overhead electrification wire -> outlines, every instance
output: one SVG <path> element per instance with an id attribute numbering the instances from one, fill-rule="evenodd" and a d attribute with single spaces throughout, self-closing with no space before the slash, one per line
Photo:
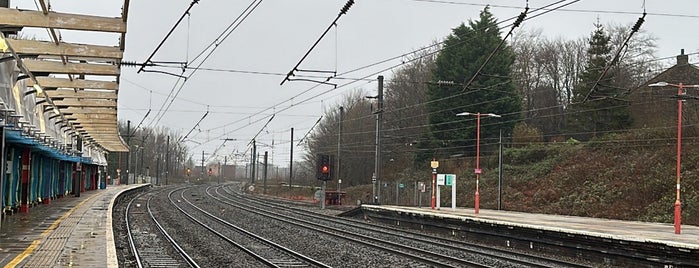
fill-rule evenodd
<path id="1" fill-rule="evenodd" d="M 490 61 L 494 55 L 498 52 L 509 36 L 513 33 L 514 29 L 518 27 L 525 18 L 529 9 L 528 3 L 524 11 L 519 15 L 517 19 L 512 26 L 509 32 L 502 39 L 499 43 L 497 47 L 492 51 L 476 72 L 467 83 L 464 84 L 463 91 L 467 90 L 470 86 L 480 74 L 483 69 Z"/>
<path id="2" fill-rule="evenodd" d="M 269 125 L 270 122 L 274 119 L 275 115 L 273 114 L 261 129 L 256 133 L 248 144 L 249 145 L 253 143 L 253 142 L 264 129 L 265 128 Z"/>
<path id="3" fill-rule="evenodd" d="M 190 11 L 194 6 L 196 4 L 200 1 L 198 0 L 193 0 L 189 7 L 187 9 L 182 15 L 171 29 L 166 35 L 147 59 L 147 60 L 143 62 L 137 73 L 139 73 L 144 70 L 145 66 L 149 63 L 150 63 L 152 59 L 154 56 L 163 45 L 169 37 L 174 31 L 184 18 L 188 15 Z"/>
<path id="4" fill-rule="evenodd" d="M 274 119 L 275 115 L 272 115 L 262 128 L 257 132 L 246 146 L 247 146 L 247 148 L 245 152 L 242 154 L 247 154 L 247 150 L 251 148 L 251 146 L 255 141 L 255 140 L 262 131 L 267 127 L 270 122 Z"/>
<path id="5" fill-rule="evenodd" d="M 208 106 L 206 112 L 200 119 L 192 128 L 188 133 L 181 138 L 178 142 L 181 142 L 187 139 L 190 134 L 196 129 L 203 120 L 209 113 Z"/>
<path id="6" fill-rule="evenodd" d="M 161 107 L 161 112 L 159 117 L 156 117 L 156 120 L 152 121 L 151 124 L 156 124 L 162 119 L 169 109 L 174 101 L 177 97 L 186 83 L 209 58 L 214 53 L 221 43 L 225 41 L 248 17 L 254 11 L 259 7 L 263 0 L 253 0 L 248 6 L 211 44 L 191 61 L 195 61 L 208 50 L 207 54 L 192 72 L 188 74 L 178 89 L 177 86 L 179 80 L 172 89 Z M 210 51 L 209 49 L 213 44 L 213 48 Z M 176 92 L 173 91 L 177 88 Z M 172 98 L 168 97 L 172 95 Z M 183 69 L 184 74 L 185 69 Z"/>
<path id="7" fill-rule="evenodd" d="M 149 109 L 141 120 L 131 133 L 129 133 L 129 136 L 133 136 L 136 132 L 141 126 L 144 121 L 152 111 L 151 107 L 152 101 L 152 89 L 150 92 L 149 107 Z"/>
<path id="8" fill-rule="evenodd" d="M 298 68 L 301 64 L 314 49 L 320 42 L 323 38 L 338 21 L 342 15 L 346 14 L 350 7 L 354 4 L 354 0 L 349 0 L 341 9 L 337 16 L 334 20 L 321 35 L 299 61 L 289 72 L 286 76 L 281 82 L 280 85 L 283 85 L 287 81 L 289 81 L 291 77 L 295 75 L 294 72 L 299 70 Z"/>
<path id="9" fill-rule="evenodd" d="M 442 50 L 440 49 L 425 55 L 411 59 L 378 71 L 339 86 L 340 87 L 344 87 L 359 81 L 374 81 L 375 79 L 366 80 L 378 74 L 413 61 L 421 59 L 423 57 L 432 55 L 437 53 Z M 374 63 L 339 74 L 344 75 L 381 64 L 393 60 L 410 55 L 410 54 L 437 46 L 444 42 L 439 42 L 439 43 L 424 47 L 417 50 L 384 60 L 378 63 Z M 286 100 L 264 109 L 250 116 L 254 116 L 263 113 L 285 103 L 292 101 L 302 95 L 320 86 L 322 84 L 317 84 L 301 92 Z M 330 89 L 291 105 L 278 112 L 280 112 L 289 109 L 294 106 L 328 93 L 334 89 Z M 223 125 L 221 126 L 210 129 L 211 130 L 222 128 L 228 126 L 241 122 L 246 119 L 241 119 Z M 561 0 L 556 2 L 534 10 L 531 12 L 536 12 L 543 9 L 566 1 L 567 0 Z M 567 4 L 555 8 L 558 8 L 580 1 L 577 0 Z M 255 123 L 264 119 L 263 117 L 251 123 Z M 224 133 L 221 137 L 226 135 Z M 524 19 L 528 20 L 529 18 Z M 240 130 L 238 129 L 233 131 Z"/>
<path id="10" fill-rule="evenodd" d="M 323 117 L 322 115 L 314 124 L 306 133 L 299 141 L 299 143 L 295 146 L 299 146 L 311 132 L 321 121 Z"/>
<path id="11" fill-rule="evenodd" d="M 209 156 L 205 161 L 205 162 L 209 162 L 212 158 L 214 158 L 218 156 L 218 151 L 219 153 L 220 149 L 224 147 L 227 141 L 229 141 L 229 139 L 223 139 L 223 141 Z"/>
<path id="12" fill-rule="evenodd" d="M 213 51 L 229 37 L 231 33 L 237 29 L 240 25 L 247 17 L 250 14 L 261 4 L 262 0 L 254 0 L 224 29 L 213 41 L 193 58 L 191 62 L 195 62 L 197 60 L 208 51 L 209 51 L 206 57 L 210 56 Z M 212 51 L 208 50 L 213 47 Z"/>
<path id="13" fill-rule="evenodd" d="M 421 57 L 417 57 L 383 69 L 355 80 L 338 86 L 339 87 L 345 87 L 358 81 L 362 81 L 378 74 L 413 61 L 418 60 L 425 56 Z M 567 0 L 561 0 L 541 8 L 538 8 L 530 12 L 531 13 L 541 10 L 545 10 L 544 14 L 580 1 L 581 0 L 577 0 L 549 9 L 544 9 L 566 1 Z M 315 88 L 317 88 L 320 84 L 313 86 L 306 90 L 280 103 L 262 110 L 255 114 L 253 116 L 272 109 L 280 105 L 293 100 Z M 300 103 L 304 103 L 308 101 L 333 91 L 335 89 L 330 89 L 314 95 L 297 102 L 297 103 L 281 109 L 276 112 L 282 112 L 292 108 Z M 241 122 L 244 119 L 242 119 L 211 129 L 217 129 Z M 364 67 L 355 69 L 351 71 L 342 74 L 346 74 L 379 64 L 371 64 Z M 388 60 L 382 61 L 383 62 L 387 62 L 393 59 L 410 55 L 410 53 L 406 53 L 398 57 L 394 57 Z M 440 44 L 434 44 L 433 45 L 417 50 L 419 51 L 433 47 Z M 443 48 L 426 55 L 429 56 L 437 53 L 443 49 Z M 541 14 L 537 14 L 524 19 L 526 21 Z M 260 121 L 264 119 L 264 117 L 250 123 L 249 125 Z M 232 131 L 234 132 L 245 127 L 244 126 Z M 228 132 L 219 137 L 220 138 L 232 132 Z"/>
<path id="14" fill-rule="evenodd" d="M 637 20 L 636 24 L 632 27 L 631 31 L 626 39 L 622 45 L 618 48 L 612 61 L 607 64 L 602 72 L 599 76 L 596 81 L 586 95 L 582 102 L 583 103 L 587 102 L 592 94 L 596 89 L 600 82 L 607 73 L 611 67 L 615 65 L 619 62 L 621 53 L 628 47 L 628 43 L 632 37 L 640 28 L 644 21 L 645 15 L 646 17 L 646 12 L 644 11 L 643 15 Z"/>
<path id="15" fill-rule="evenodd" d="M 409 60 L 400 63 L 383 69 L 362 77 L 356 80 L 341 85 L 338 87 L 344 87 L 359 81 L 363 81 L 368 78 L 373 77 L 381 73 L 410 62 L 420 59 L 421 57 L 416 57 L 416 58 Z M 303 91 L 284 101 L 262 110 L 252 116 L 257 115 L 270 110 L 278 106 L 291 101 L 321 85 L 322 84 L 317 84 Z M 303 103 L 316 98 L 334 90 L 333 88 L 327 90 L 299 101 L 297 103 Z M 212 129 L 211 130 L 221 128 L 241 122 L 245 119 L 239 119 L 241 120 L 234 121 Z M 343 75 L 358 71 L 366 67 L 362 67 L 343 73 Z M 292 108 L 295 105 L 290 105 L 276 112 L 282 112 Z M 561 0 L 546 6 L 548 7 L 567 1 L 565 0 Z M 432 45 L 426 48 L 422 48 L 417 50 L 418 51 L 433 47 L 436 45 Z M 437 50 L 427 55 L 431 55 L 437 53 L 442 50 Z M 263 117 L 251 123 L 255 123 L 264 119 Z M 560 7 L 564 6 L 580 1 L 577 0 Z M 241 127 L 233 131 L 239 130 L 245 127 Z M 225 136 L 227 134 L 225 133 L 218 138 Z M 409 53 L 406 53 L 401 56 L 409 55 Z M 535 12 L 541 9 L 537 9 L 531 12 Z M 369 66 L 373 66 L 377 64 L 370 64 Z M 396 56 L 391 59 L 397 58 Z M 373 82 L 375 79 L 371 79 Z M 389 61 L 386 60 L 382 62 Z"/>
<path id="16" fill-rule="evenodd" d="M 168 104 L 168 100 L 173 100 L 177 97 L 173 95 L 174 91 L 178 86 L 178 85 L 183 86 L 186 81 L 185 77 L 181 76 L 176 80 L 171 89 L 168 93 L 165 99 L 158 110 L 158 111 L 152 121 L 151 120 L 148 126 L 157 125 L 160 121 L 161 119 L 167 111 L 166 105 Z"/>
<path id="17" fill-rule="evenodd" d="M 420 2 L 442 4 L 461 5 L 478 6 L 483 7 L 488 6 L 498 8 L 519 9 L 522 8 L 518 6 L 498 5 L 489 3 L 485 4 L 479 3 L 471 3 L 451 1 L 437 0 L 408 0 L 406 1 Z M 560 8 L 555 10 L 565 12 L 590 13 L 601 14 L 609 14 L 632 15 L 638 15 L 638 12 L 606 10 L 580 9 L 571 9 Z M 676 14 L 668 13 L 652 13 L 652 12 L 647 15 L 654 16 L 676 17 L 685 18 L 699 18 L 699 15 Z M 547 8 L 539 8 L 545 10 L 550 10 Z"/>
<path id="18" fill-rule="evenodd" d="M 191 70 L 196 69 L 200 71 L 222 72 L 229 73 L 249 74 L 254 75 L 277 76 L 283 77 L 287 74 L 282 73 L 268 72 L 257 71 L 245 70 L 227 69 L 217 68 L 211 68 L 199 67 L 199 68 L 187 66 L 186 69 Z M 294 77 L 308 78 L 323 79 L 327 78 L 326 76 L 312 75 L 297 75 Z M 342 80 L 363 80 L 358 78 L 346 77 L 334 76 L 333 79 Z M 166 68 L 179 68 L 181 67 L 168 66 L 164 65 L 160 66 L 156 64 L 155 66 Z"/>
<path id="19" fill-rule="evenodd" d="M 315 97 L 322 95 L 328 92 L 324 92 L 324 93 L 314 96 Z M 530 16 L 531 17 L 527 18 L 527 20 L 534 17 Z M 344 86 L 350 84 L 349 82 L 348 84 L 342 85 Z M 635 12 L 634 14 L 636 14 Z M 269 109 L 271 109 L 270 107 Z M 576 2 L 577 2 L 577 1 L 576 0 Z M 402 65 L 402 64 L 401 63 L 401 65 Z M 395 66 L 394 65 L 394 67 L 395 67 Z M 393 68 L 393 67 L 392 66 L 392 68 Z M 294 96 L 294 98 L 295 98 L 295 97 Z M 292 99 L 293 99 L 293 98 L 292 97 Z M 276 105 L 275 104 L 275 106 L 276 106 Z"/>
<path id="20" fill-rule="evenodd" d="M 545 107 L 539 108 L 532 110 L 517 112 L 513 114 L 520 113 L 525 114 L 537 110 L 541 110 L 559 108 L 561 108 L 565 105 L 559 104 L 551 107 Z M 618 106 L 614 107 L 606 107 L 595 109 L 590 109 L 583 111 L 579 112 L 587 112 L 599 110 L 604 110 L 616 108 L 624 106 Z M 357 132 L 355 133 L 344 133 L 347 135 L 366 134 L 370 132 Z M 399 129 L 387 129 L 388 132 L 395 131 L 403 131 L 407 129 L 401 128 Z M 467 106 L 459 107 L 460 108 L 466 108 L 472 106 L 478 105 L 482 105 L 483 103 L 473 104 Z M 464 130 L 463 128 L 453 129 L 446 129 L 442 131 Z M 565 113 L 557 113 L 559 114 L 547 115 L 550 116 L 561 116 Z M 421 126 L 414 126 L 410 128 L 421 127 L 426 127 L 430 125 L 423 125 Z M 516 120 L 511 120 L 507 122 L 518 122 L 522 119 L 518 119 Z M 591 134 L 589 133 L 567 133 L 570 134 Z M 492 123 L 492 125 L 503 123 L 502 121 L 498 123 Z M 454 122 L 448 122 L 444 124 L 450 124 Z M 351 146 L 351 143 L 346 145 Z M 411 138 L 409 137 L 403 137 L 406 138 Z"/>
<path id="21" fill-rule="evenodd" d="M 148 110 L 137 126 L 133 130 L 130 134 L 129 132 L 129 136 L 132 136 L 141 126 L 144 121 L 148 116 L 151 112 L 151 111 L 150 107 Z"/>
<path id="22" fill-rule="evenodd" d="M 497 53 L 509 36 L 513 33 L 514 29 L 518 27 L 526 18 L 528 10 L 529 10 L 528 1 L 524 11 L 519 15 L 514 23 L 512 23 L 511 28 L 507 34 L 502 39 L 498 45 L 489 55 L 484 62 L 479 68 L 469 81 L 464 84 L 463 91 L 467 90 L 470 86 L 480 74 L 484 67 L 489 63 L 493 56 Z M 530 18 L 533 18 L 545 14 L 556 9 L 550 9 L 552 10 L 547 10 L 539 14 L 534 15 Z M 563 0 L 550 4 L 544 7 L 545 8 L 565 1 Z M 566 6 L 574 3 L 580 1 L 579 0 L 573 1 L 561 6 Z M 536 11 L 544 9 L 542 7 Z"/>

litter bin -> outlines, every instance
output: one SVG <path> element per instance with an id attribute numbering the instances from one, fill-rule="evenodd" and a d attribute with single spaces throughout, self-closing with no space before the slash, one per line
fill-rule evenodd
<path id="1" fill-rule="evenodd" d="M 100 184 L 100 189 L 106 189 L 106 182 L 102 181 Z"/>

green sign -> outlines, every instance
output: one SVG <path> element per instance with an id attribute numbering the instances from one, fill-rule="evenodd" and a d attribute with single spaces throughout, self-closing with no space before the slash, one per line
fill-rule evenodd
<path id="1" fill-rule="evenodd" d="M 405 187 L 406 186 L 402 183 L 400 183 L 399 185 L 399 189 L 400 187 L 401 189 Z"/>
<path id="2" fill-rule="evenodd" d="M 444 183 L 448 186 L 452 186 L 455 183 L 456 179 L 456 175 L 454 174 L 445 174 L 445 179 L 446 183 Z"/>

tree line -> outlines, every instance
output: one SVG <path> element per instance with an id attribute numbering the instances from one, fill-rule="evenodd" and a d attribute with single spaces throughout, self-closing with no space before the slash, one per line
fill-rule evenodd
<path id="1" fill-rule="evenodd" d="M 385 85 L 382 139 L 382 179 L 393 181 L 411 181 L 429 176 L 429 160 L 441 159 L 453 168 L 463 168 L 462 160 L 476 154 L 477 116 L 455 116 L 461 112 L 498 114 L 499 118 L 480 117 L 480 141 L 486 154 L 494 149 L 501 134 L 510 146 L 535 142 L 559 142 L 571 139 L 584 141 L 629 128 L 633 123 L 629 111 L 628 93 L 659 72 L 664 63 L 655 58 L 655 38 L 642 31 L 625 43 L 631 25 L 603 25 L 597 22 L 589 36 L 571 40 L 545 37 L 540 30 L 519 31 L 498 50 L 487 65 L 476 75 L 477 70 L 503 39 L 497 21 L 486 7 L 477 20 L 471 20 L 454 28 L 449 36 L 403 59 L 405 64 L 395 70 Z M 369 184 L 373 173 L 376 126 L 376 100 L 366 98 L 368 89 L 357 89 L 346 94 L 341 102 L 326 110 L 322 120 L 306 140 L 307 153 L 304 158 L 302 177 L 313 182 L 316 154 L 337 154 L 340 141 L 341 163 L 339 175 L 345 185 Z M 619 48 L 622 52 L 618 59 L 612 58 Z M 602 76 L 607 65 L 613 66 Z M 473 84 L 465 85 L 474 76 Z M 342 136 L 338 134 L 342 123 Z M 340 117 L 340 106 L 344 113 Z"/>
<path id="2" fill-rule="evenodd" d="M 168 177 L 184 177 L 187 167 L 191 168 L 195 166 L 195 162 L 189 157 L 190 151 L 184 142 L 180 142 L 182 135 L 166 127 L 145 127 L 137 128 L 133 125 L 129 126 L 124 121 L 119 121 L 118 126 L 121 137 L 127 144 L 130 149 L 131 153 L 112 153 L 108 155 L 108 173 L 112 178 L 116 178 L 116 170 L 120 169 L 123 177 L 125 178 L 127 169 L 131 175 L 136 177 L 145 176 L 165 178 L 167 166 L 169 170 Z"/>

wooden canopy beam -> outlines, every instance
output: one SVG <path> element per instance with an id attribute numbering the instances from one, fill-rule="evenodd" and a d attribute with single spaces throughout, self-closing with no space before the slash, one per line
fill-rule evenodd
<path id="1" fill-rule="evenodd" d="M 67 114 L 111 114 L 115 115 L 117 114 L 117 110 L 116 109 L 106 108 L 85 108 L 73 107 L 70 107 L 66 108 L 59 108 L 63 114 L 67 113 L 66 117 L 71 116 Z"/>
<path id="2" fill-rule="evenodd" d="M 23 10 L 7 8 L 0 8 L 0 25 L 24 27 L 32 27 L 77 30 L 88 31 L 111 32 L 122 33 L 126 33 L 126 22 L 121 18 L 113 18 L 85 15 L 62 13 L 53 12 L 49 11 L 47 15 L 39 11 Z"/>
<path id="3" fill-rule="evenodd" d="M 64 64 L 61 62 L 53 61 L 31 60 L 24 59 L 23 64 L 33 73 L 39 72 L 55 74 L 66 74 L 89 75 L 112 75 L 114 76 L 119 75 L 120 71 L 118 67 L 114 65 L 99 64 L 69 63 Z"/>
<path id="4" fill-rule="evenodd" d="M 98 91 L 79 90 L 65 89 L 60 89 L 56 90 L 46 90 L 45 93 L 46 94 L 53 99 L 59 98 L 70 99 L 98 99 L 111 100 L 116 102 L 117 94 L 113 91 L 102 92 Z"/>
<path id="5" fill-rule="evenodd" d="M 53 101 L 57 106 L 61 106 L 82 107 L 116 107 L 117 102 L 113 100 L 105 100 L 93 99 L 85 100 L 69 99 L 59 100 L 57 99 Z"/>
<path id="6" fill-rule="evenodd" d="M 72 88 L 95 89 L 99 89 L 118 90 L 119 85 L 115 82 L 103 81 L 90 80 L 76 79 L 72 80 L 65 78 L 41 77 L 36 77 L 39 83 L 42 87 L 49 88 Z M 29 80 L 28 82 L 28 86 L 33 86 L 33 81 Z"/>
<path id="7" fill-rule="evenodd" d="M 105 138 L 104 136 L 108 137 L 113 135 L 114 136 L 118 136 L 118 134 L 116 130 L 94 130 L 90 131 L 86 131 L 87 134 L 90 135 L 97 140 L 112 140 L 111 138 L 109 139 Z"/>
<path id="8" fill-rule="evenodd" d="M 45 55 L 50 55 L 74 57 L 101 58 L 114 59 L 119 59 L 123 58 L 123 52 L 117 47 L 79 44 L 59 43 L 58 45 L 53 42 L 29 40 L 11 39 L 6 39 L 18 54 Z"/>
<path id="9" fill-rule="evenodd" d="M 88 119 L 89 122 L 83 123 L 79 122 L 82 127 L 83 125 L 83 129 L 88 131 L 93 130 L 114 129 L 115 131 L 114 124 L 116 124 L 116 120 L 96 120 Z"/>
<path id="10" fill-rule="evenodd" d="M 115 123 L 116 122 L 117 116 L 116 114 L 73 114 L 69 115 L 65 115 L 66 118 L 73 118 L 81 120 L 86 119 L 113 119 Z"/>
<path id="11" fill-rule="evenodd" d="M 104 129 L 87 129 L 83 132 L 87 135 L 91 135 L 94 139 L 99 140 L 113 140 L 118 134 L 116 130 Z M 114 138 L 110 137 L 114 135 Z"/>

